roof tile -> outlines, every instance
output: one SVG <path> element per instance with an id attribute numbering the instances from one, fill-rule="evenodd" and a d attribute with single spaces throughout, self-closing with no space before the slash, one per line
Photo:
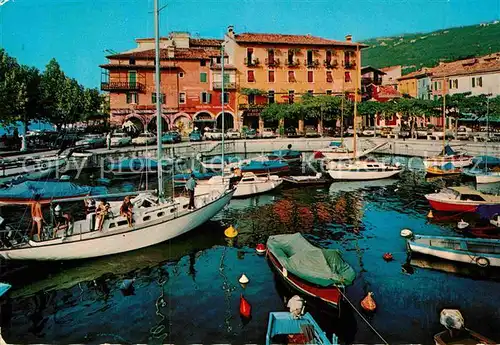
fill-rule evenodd
<path id="1" fill-rule="evenodd" d="M 243 33 L 239 34 L 236 34 L 235 37 L 236 42 L 243 43 L 271 43 L 275 44 L 279 43 L 283 44 L 304 45 L 325 45 L 332 46 L 336 45 L 351 46 L 356 46 L 358 43 L 361 47 L 365 47 L 366 45 L 355 42 L 331 40 L 320 37 L 309 35 L 295 35 L 281 34 L 259 33 Z"/>

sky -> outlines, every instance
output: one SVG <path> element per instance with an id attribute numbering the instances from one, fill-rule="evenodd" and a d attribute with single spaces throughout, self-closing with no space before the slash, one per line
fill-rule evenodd
<path id="1" fill-rule="evenodd" d="M 163 36 L 172 31 L 188 31 L 194 36 L 222 38 L 228 25 L 234 25 L 236 32 L 269 32 L 295 34 L 309 34 L 332 39 L 343 39 L 346 34 L 352 34 L 354 40 L 358 40 L 404 33 L 425 32 L 451 27 L 476 24 L 500 19 L 500 0 L 278 0 L 160 0 L 160 6 L 167 6 L 161 13 L 160 32 Z M 153 0 L 7 0 L 0 8 L 0 47 L 5 48 L 8 54 L 18 59 L 20 63 L 35 66 L 42 70 L 51 58 L 55 57 L 67 75 L 74 78 L 87 87 L 99 87 L 101 75 L 99 64 L 105 63 L 106 50 L 121 52 L 135 47 L 135 37 L 153 37 Z"/>

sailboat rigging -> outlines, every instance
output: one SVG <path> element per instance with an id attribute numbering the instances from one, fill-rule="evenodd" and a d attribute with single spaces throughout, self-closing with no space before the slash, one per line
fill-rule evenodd
<path id="1" fill-rule="evenodd" d="M 190 210 L 188 198 L 183 196 L 176 197 L 173 194 L 171 199 L 167 201 L 164 194 L 163 175 L 161 160 L 162 154 L 161 138 L 157 136 L 158 186 L 157 195 L 142 192 L 131 200 L 133 207 L 133 224 L 129 225 L 127 219 L 120 214 L 120 202 L 111 203 L 100 231 L 95 219 L 96 213 L 89 213 L 84 220 L 72 221 L 67 228 L 60 231 L 54 231 L 51 235 L 37 241 L 29 240 L 11 241 L 0 249 L 0 257 L 13 260 L 63 260 L 89 258 L 131 251 L 163 242 L 185 233 L 201 225 L 211 218 L 227 205 L 235 192 L 234 188 L 230 189 L 226 188 L 214 190 L 195 196 L 195 208 Z M 160 98 L 159 10 L 158 5 L 158 0 L 154 0 L 156 65 L 155 71 L 157 100 L 156 104 L 157 126 L 158 135 L 161 135 L 162 112 Z"/>
<path id="2" fill-rule="evenodd" d="M 357 104 L 361 89 L 361 78 L 359 65 L 361 61 L 359 43 L 356 46 L 356 53 L 355 72 L 356 76 L 354 88 L 354 100 L 353 139 L 353 144 L 352 161 L 330 161 L 327 166 L 329 175 L 335 180 L 373 180 L 392 177 L 399 174 L 403 169 L 399 166 L 391 166 L 383 163 L 371 161 L 360 161 L 357 152 Z"/>

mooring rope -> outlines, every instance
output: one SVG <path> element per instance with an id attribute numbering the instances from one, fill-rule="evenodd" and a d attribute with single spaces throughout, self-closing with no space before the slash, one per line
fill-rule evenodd
<path id="1" fill-rule="evenodd" d="M 351 302 L 347 297 L 341 290 L 342 289 L 338 289 L 340 293 L 350 305 L 356 312 L 361 318 L 373 331 L 383 342 L 384 344 L 389 345 L 389 344 L 382 336 L 370 323 L 357 309 Z"/>

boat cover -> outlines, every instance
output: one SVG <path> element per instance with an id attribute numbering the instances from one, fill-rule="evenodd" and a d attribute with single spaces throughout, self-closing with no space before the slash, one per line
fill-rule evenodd
<path id="1" fill-rule="evenodd" d="M 444 155 L 451 156 L 456 154 L 456 152 L 452 149 L 450 145 L 446 145 L 440 155 L 442 156 Z"/>
<path id="2" fill-rule="evenodd" d="M 333 249 L 326 249 L 318 248 L 309 243 L 299 232 L 294 234 L 280 235 L 270 236 L 267 242 L 267 246 L 270 251 L 277 259 L 286 270 L 302 279 L 314 284 L 321 286 L 342 285 L 344 286 L 351 285 L 356 276 L 354 269 L 346 262 L 342 258 L 340 251 Z"/>
<path id="3" fill-rule="evenodd" d="M 147 167 L 147 169 L 156 170 L 158 165 L 156 160 L 151 159 L 147 158 L 130 158 L 132 159 L 127 159 L 112 163 L 110 165 L 111 170 L 135 170 L 139 171 Z"/>
<path id="4" fill-rule="evenodd" d="M 333 141 L 329 143 L 329 147 L 339 147 L 339 148 L 343 146 L 342 143 L 343 142 Z"/>
<path id="5" fill-rule="evenodd" d="M 489 167 L 493 167 L 500 166 L 500 158 L 492 156 L 488 156 L 485 155 L 481 156 L 474 157 L 472 161 L 474 166 L 478 168 L 483 168 L 487 166 Z"/>
<path id="6" fill-rule="evenodd" d="M 256 171 L 267 170 L 283 169 L 288 167 L 288 163 L 281 161 L 263 161 L 251 160 L 250 162 L 242 164 L 241 167 L 242 172 Z"/>
<path id="7" fill-rule="evenodd" d="M 441 170 L 446 171 L 453 170 L 455 169 L 455 165 L 454 167 L 453 163 L 449 162 L 447 163 L 442 166 L 441 165 Z"/>
<path id="8" fill-rule="evenodd" d="M 4 283 L 0 283 L 0 297 L 4 295 L 11 287 L 11 285 L 9 284 Z"/>
<path id="9" fill-rule="evenodd" d="M 216 164 L 221 164 L 222 162 L 222 156 L 219 155 L 217 156 L 203 158 L 203 162 L 207 163 Z M 232 163 L 239 162 L 240 160 L 240 158 L 235 156 L 227 155 L 225 155 L 224 158 L 224 162 L 227 163 Z"/>
<path id="10" fill-rule="evenodd" d="M 288 156 L 292 156 L 297 157 L 301 156 L 301 152 L 300 151 L 285 149 L 283 150 L 276 150 L 272 152 L 272 154 L 281 157 Z"/>
<path id="11" fill-rule="evenodd" d="M 204 173 L 197 171 L 195 171 L 191 172 L 195 175 L 195 179 L 198 180 L 206 180 L 211 178 L 212 177 L 218 175 L 210 172 Z M 191 174 L 192 173 L 181 173 L 179 174 L 175 174 L 173 178 L 174 178 L 175 181 L 186 181 L 190 178 Z"/>
<path id="12" fill-rule="evenodd" d="M 71 182 L 51 181 L 25 181 L 25 182 L 5 188 L 0 188 L 0 199 L 23 200 L 33 200 L 35 195 L 40 195 L 41 199 L 54 199 L 88 195 L 98 195 L 107 194 L 107 189 L 104 187 L 94 187 L 77 185 Z"/>

